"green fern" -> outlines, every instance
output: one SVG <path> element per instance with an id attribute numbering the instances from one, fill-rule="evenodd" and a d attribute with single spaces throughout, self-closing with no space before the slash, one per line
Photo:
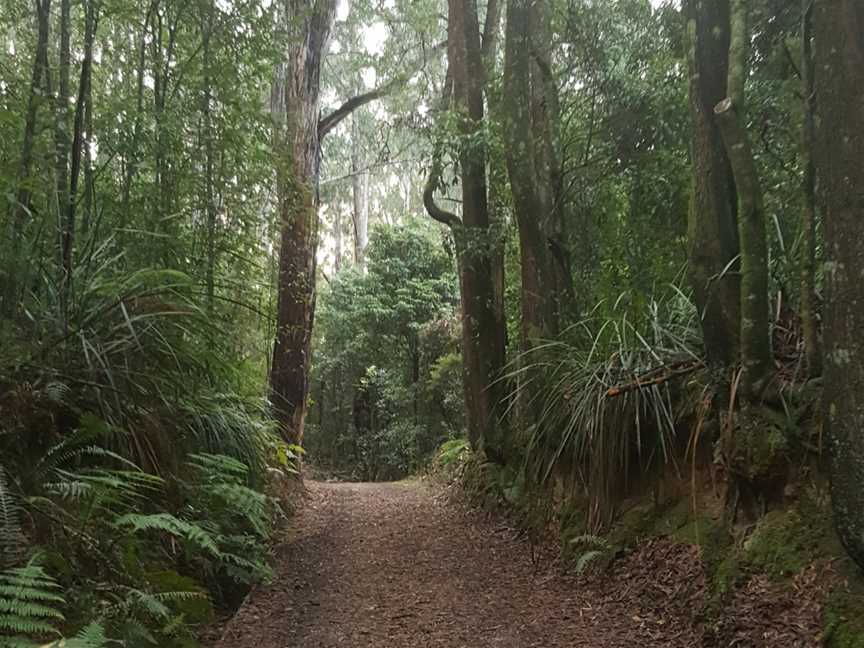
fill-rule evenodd
<path id="1" fill-rule="evenodd" d="M 130 506 L 146 497 L 163 486 L 163 480 L 157 476 L 135 470 L 86 469 L 78 472 L 73 472 L 57 468 L 53 473 L 57 481 L 45 484 L 45 489 L 52 494 L 71 500 L 92 500 L 99 505 L 119 505 Z"/>
<path id="2" fill-rule="evenodd" d="M 41 647 L 43 648 L 103 648 L 111 643 L 107 637 L 104 626 L 97 622 L 93 622 L 84 628 L 72 638 L 58 640 Z"/>
<path id="3" fill-rule="evenodd" d="M 0 637 L 0 647 L 29 646 L 34 645 L 30 638 L 39 637 L 60 636 L 55 625 L 65 619 L 59 609 L 66 602 L 58 592 L 60 586 L 32 559 L 26 566 L 0 572 Z"/>
<path id="4" fill-rule="evenodd" d="M 190 456 L 189 465 L 196 474 L 196 481 L 192 485 L 193 495 L 192 500 L 211 504 L 205 507 L 213 513 L 220 510 L 228 512 L 229 516 L 240 520 L 246 528 L 251 528 L 260 538 L 265 539 L 269 536 L 272 525 L 272 514 L 275 508 L 273 501 L 264 494 L 249 487 L 244 482 L 249 470 L 247 466 L 235 459 L 223 455 L 195 454 Z"/>
<path id="5" fill-rule="evenodd" d="M 177 591 L 153 593 L 134 588 L 125 588 L 123 599 L 110 610 L 112 614 L 129 615 L 139 619 L 143 617 L 162 622 L 167 621 L 175 616 L 175 612 L 171 610 L 170 603 L 180 603 L 207 597 L 204 593 L 196 591 Z"/>
<path id="6" fill-rule="evenodd" d="M 585 572 L 589 566 L 610 553 L 612 550 L 612 545 L 604 538 L 591 534 L 585 534 L 572 538 L 569 542 L 570 545 L 581 546 L 587 548 L 579 556 L 576 560 L 574 567 L 577 574 L 581 574 Z"/>
<path id="7" fill-rule="evenodd" d="M 114 526 L 119 529 L 128 529 L 134 532 L 151 531 L 159 532 L 183 539 L 212 555 L 217 558 L 221 557 L 222 553 L 213 537 L 199 525 L 181 519 L 168 513 L 146 514 L 131 513 L 118 517 L 114 522 Z"/>
<path id="8" fill-rule="evenodd" d="M 199 453 L 189 455 L 188 462 L 191 467 L 198 472 L 201 478 L 205 480 L 222 482 L 241 483 L 245 481 L 249 472 L 249 467 L 242 462 L 230 456 L 218 454 Z"/>
<path id="9" fill-rule="evenodd" d="M 16 497 L 11 492 L 4 469 L 0 465 L 0 568 L 11 566 L 19 562 L 23 557 L 26 539 L 24 535 L 20 524 L 21 510 Z"/>
<path id="10" fill-rule="evenodd" d="M 575 567 L 574 566 L 576 573 L 580 574 L 584 573 L 589 566 L 595 561 L 601 558 L 604 554 L 604 552 L 600 550 L 589 550 L 580 555 L 576 562 Z"/>
<path id="11" fill-rule="evenodd" d="M 445 468 L 455 463 L 460 462 L 471 449 L 469 442 L 465 439 L 452 439 L 442 444 L 439 449 L 437 457 L 438 463 Z"/>

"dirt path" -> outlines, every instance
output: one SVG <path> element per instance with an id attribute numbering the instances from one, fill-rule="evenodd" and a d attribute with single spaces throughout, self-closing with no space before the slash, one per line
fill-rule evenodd
<path id="1" fill-rule="evenodd" d="M 699 581 L 680 571 L 693 561 L 688 549 L 659 544 L 639 558 L 650 576 L 625 571 L 608 580 L 610 585 L 585 588 L 558 575 L 551 565 L 539 570 L 532 564 L 530 547 L 507 528 L 459 508 L 433 487 L 418 481 L 393 484 L 331 484 L 310 482 L 308 503 L 292 523 L 291 535 L 279 551 L 274 584 L 256 590 L 228 627 L 218 648 L 407 648 L 411 647 L 484 648 L 659 646 L 700 646 L 701 632 L 694 618 L 694 597 L 699 597 Z"/>

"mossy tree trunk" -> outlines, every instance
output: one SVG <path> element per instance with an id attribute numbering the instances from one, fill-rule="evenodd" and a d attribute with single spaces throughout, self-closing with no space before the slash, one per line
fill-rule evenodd
<path id="1" fill-rule="evenodd" d="M 816 173 L 813 155 L 814 132 L 815 128 L 814 115 L 815 102 L 814 91 L 814 63 L 812 51 L 812 12 L 814 0 L 802 0 L 801 43 L 802 47 L 801 66 L 801 87 L 803 98 L 803 118 L 800 149 L 800 165 L 803 171 L 802 178 L 802 195 L 804 204 L 802 214 L 802 254 L 800 284 L 800 313 L 808 374 L 812 377 L 821 375 L 821 352 L 817 319 L 815 286 L 816 262 Z"/>
<path id="2" fill-rule="evenodd" d="M 723 374 L 737 363 L 739 347 L 740 280 L 738 259 L 739 249 L 734 184 L 732 172 L 713 109 L 726 96 L 729 46 L 729 0 L 689 0 L 685 6 L 687 21 L 689 69 L 690 75 L 689 98 L 692 138 L 691 148 L 692 192 L 688 220 L 688 271 L 696 303 L 700 313 L 704 344 L 709 365 L 718 373 Z"/>
<path id="3" fill-rule="evenodd" d="M 858 0 L 819 0 L 814 6 L 816 121 L 817 143 L 817 169 L 823 213 L 827 298 L 825 310 L 824 419 L 829 446 L 829 461 L 835 522 L 841 539 L 852 557 L 864 568 L 864 391 L 864 282 L 861 277 L 864 272 L 864 131 L 864 5 Z"/>
<path id="4" fill-rule="evenodd" d="M 770 331 L 770 307 L 768 293 L 768 251 L 763 194 L 744 118 L 746 99 L 745 89 L 748 72 L 749 38 L 749 0 L 731 0 L 729 56 L 726 97 L 715 106 L 717 121 L 733 173 L 737 197 L 737 215 L 740 251 L 741 292 L 740 321 L 740 346 L 743 390 L 745 395 L 754 401 L 760 398 L 771 377 L 772 361 Z"/>

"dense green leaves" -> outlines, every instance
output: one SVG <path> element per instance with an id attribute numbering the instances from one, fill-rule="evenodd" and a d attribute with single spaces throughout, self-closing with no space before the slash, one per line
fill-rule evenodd
<path id="1" fill-rule="evenodd" d="M 317 320 L 313 399 L 315 404 L 308 441 L 314 460 L 370 478 L 397 477 L 411 471 L 448 433 L 457 432 L 461 413 L 459 367 L 447 364 L 446 356 L 453 351 L 453 324 L 456 290 L 452 259 L 445 253 L 439 235 L 421 226 L 377 227 L 372 235 L 368 253 L 368 272 L 350 266 L 332 278 L 322 298 Z M 447 400 L 455 393 L 457 402 Z"/>

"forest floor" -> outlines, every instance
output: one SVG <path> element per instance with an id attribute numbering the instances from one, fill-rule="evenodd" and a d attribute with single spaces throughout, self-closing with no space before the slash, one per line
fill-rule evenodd
<path id="1" fill-rule="evenodd" d="M 647 542 L 631 554 L 620 558 L 602 577 L 579 579 L 564 574 L 552 548 L 538 549 L 501 519 L 467 510 L 436 484 L 420 480 L 384 484 L 307 482 L 307 496 L 278 550 L 273 583 L 255 589 L 227 627 L 217 648 L 464 648 L 685 647 L 731 644 L 708 642 L 701 617 L 706 595 L 705 576 L 695 546 L 660 539 Z M 727 637 L 739 646 L 819 646 L 819 610 L 801 590 L 787 601 L 767 590 L 749 593 L 738 619 L 727 620 Z"/>

